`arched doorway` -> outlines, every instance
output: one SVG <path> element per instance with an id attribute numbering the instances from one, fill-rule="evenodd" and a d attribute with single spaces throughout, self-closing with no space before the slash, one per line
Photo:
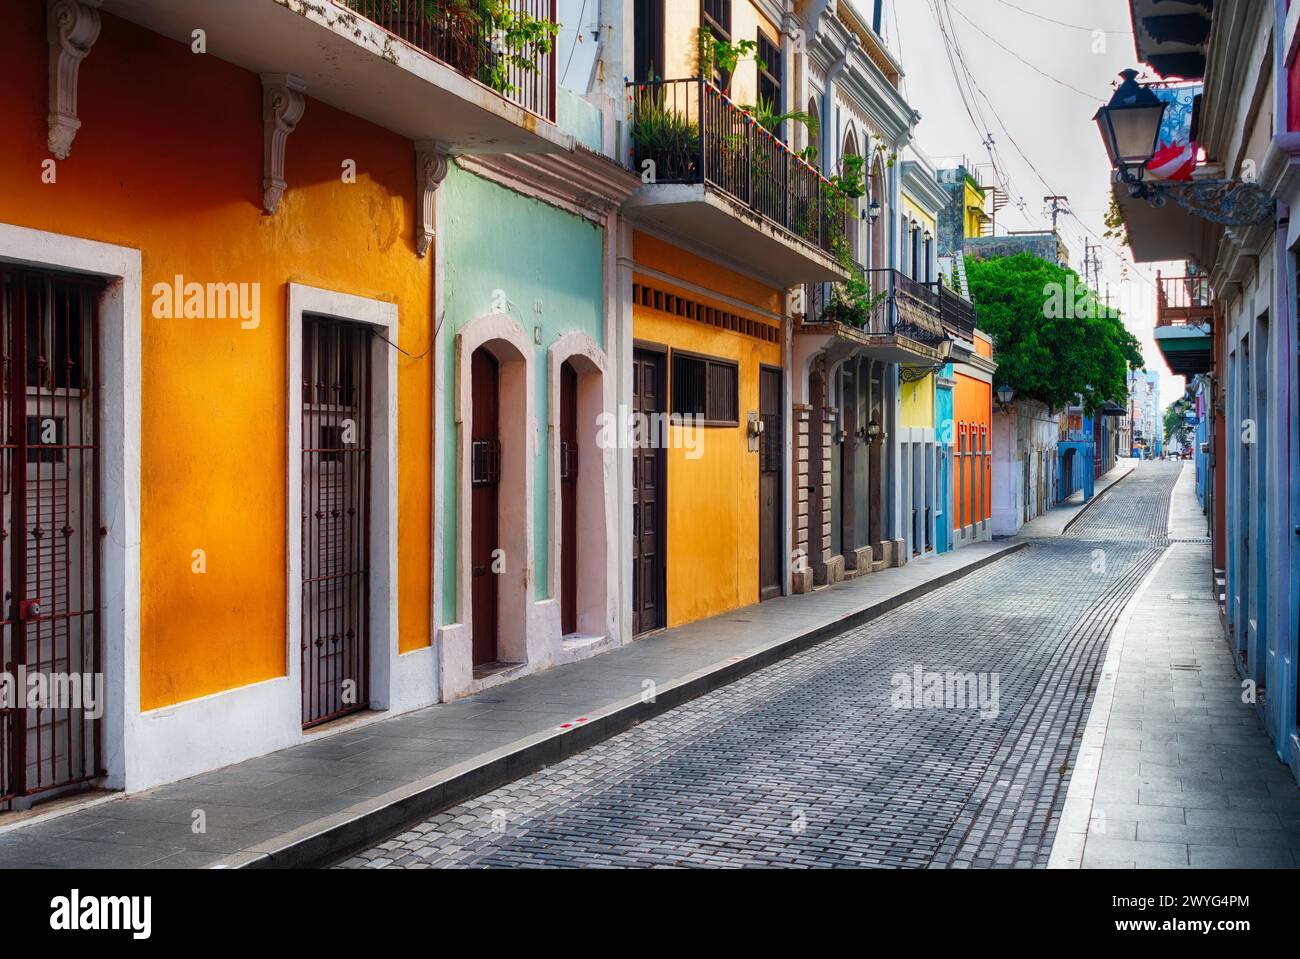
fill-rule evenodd
<path id="1" fill-rule="evenodd" d="M 471 566 L 472 642 L 473 665 L 476 671 L 490 666 L 499 660 L 499 601 L 498 576 L 504 557 L 500 556 L 500 477 L 501 454 L 500 431 L 500 364 L 487 347 L 475 349 L 471 359 L 472 405 L 470 416 L 471 445 Z"/>

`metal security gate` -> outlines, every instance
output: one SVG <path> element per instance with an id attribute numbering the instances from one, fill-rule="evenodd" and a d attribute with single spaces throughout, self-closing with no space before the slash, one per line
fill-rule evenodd
<path id="1" fill-rule="evenodd" d="M 99 280 L 0 267 L 0 364 L 3 368 L 2 467 L 3 496 L 0 565 L 3 569 L 2 659 L 11 694 L 0 705 L 0 804 L 60 790 L 102 776 L 99 716 L 105 707 L 98 597 L 100 576 L 99 474 L 97 467 L 97 301 L 103 286 Z"/>
<path id="2" fill-rule="evenodd" d="M 369 580 L 371 464 L 371 331 L 363 325 L 309 316 L 304 320 L 302 423 L 302 609 L 301 646 L 302 723 L 306 728 L 368 707 L 369 686 Z"/>

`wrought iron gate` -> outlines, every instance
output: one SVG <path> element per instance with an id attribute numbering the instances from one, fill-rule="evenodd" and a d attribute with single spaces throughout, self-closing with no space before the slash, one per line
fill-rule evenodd
<path id="1" fill-rule="evenodd" d="M 11 680 L 9 701 L 0 702 L 0 804 L 61 789 L 102 776 L 99 715 L 104 707 L 101 625 L 98 610 L 101 529 L 99 524 L 97 299 L 103 286 L 99 280 L 0 267 L 0 363 L 3 369 L 2 464 L 3 500 L 0 551 L 4 594 L 0 625 L 3 669 Z"/>
<path id="2" fill-rule="evenodd" d="M 371 332 L 366 326 L 333 319 L 309 317 L 305 320 L 303 342 L 302 456 L 302 621 L 301 633 L 302 725 L 309 727 L 368 707 L 369 681 L 369 561 L 371 402 Z"/>

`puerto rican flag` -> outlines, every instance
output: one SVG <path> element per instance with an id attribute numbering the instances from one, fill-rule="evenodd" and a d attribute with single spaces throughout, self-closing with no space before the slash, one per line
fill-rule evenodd
<path id="1" fill-rule="evenodd" d="M 1182 145 L 1162 145 L 1153 155 L 1146 168 L 1153 175 L 1161 179 L 1173 181 L 1186 181 L 1191 179 L 1197 158 L 1197 146 L 1190 143 Z"/>

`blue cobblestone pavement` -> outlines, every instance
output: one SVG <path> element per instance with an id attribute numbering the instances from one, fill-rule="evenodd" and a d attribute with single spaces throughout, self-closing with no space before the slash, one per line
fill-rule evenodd
<path id="1" fill-rule="evenodd" d="M 739 680 L 544 770 L 445 811 L 339 864 L 345 868 L 522 867 L 1046 867 L 1111 626 L 1166 545 L 1168 505 L 1178 465 L 1146 464 L 1092 507 L 1065 537 L 1038 541 L 992 565 L 821 645 Z"/>

